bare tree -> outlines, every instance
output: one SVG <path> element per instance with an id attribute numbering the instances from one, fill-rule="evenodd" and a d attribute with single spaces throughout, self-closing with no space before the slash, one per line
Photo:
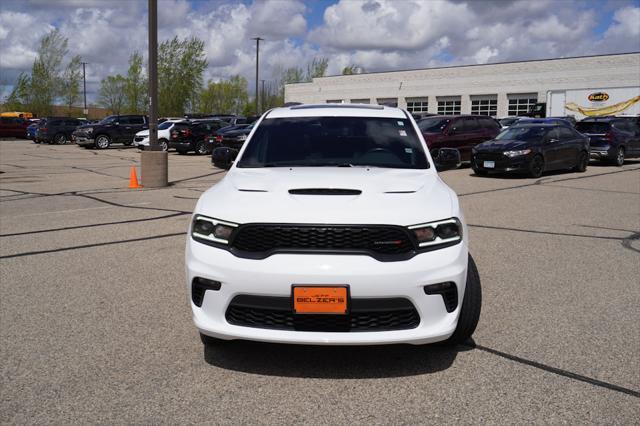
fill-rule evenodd
<path id="1" fill-rule="evenodd" d="M 99 92 L 99 98 L 98 103 L 111 111 L 114 115 L 119 115 L 122 111 L 125 105 L 125 100 L 126 96 L 125 93 L 127 81 L 124 77 L 118 74 L 114 76 L 109 76 L 102 80 Z"/>

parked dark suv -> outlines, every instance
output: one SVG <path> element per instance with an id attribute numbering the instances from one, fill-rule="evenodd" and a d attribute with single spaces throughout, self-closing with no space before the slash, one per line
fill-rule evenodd
<path id="1" fill-rule="evenodd" d="M 434 158 L 438 158 L 438 150 L 441 148 L 455 148 L 459 150 L 462 161 L 470 161 L 472 148 L 476 145 L 485 141 L 493 139 L 500 131 L 500 124 L 495 120 L 488 116 L 472 116 L 468 115 L 456 116 L 440 116 L 427 117 L 419 121 L 418 125 L 431 152 Z"/>
<path id="2" fill-rule="evenodd" d="M 192 151 L 199 155 L 210 154 L 212 145 L 209 142 L 209 138 L 216 131 L 224 127 L 229 126 L 228 122 L 216 119 L 209 119 L 205 120 L 179 122 L 174 125 L 170 132 L 170 139 L 168 144 L 168 148 L 174 148 L 180 155 Z"/>
<path id="3" fill-rule="evenodd" d="M 633 119 L 626 118 L 606 117 L 601 118 L 587 118 L 581 121 L 576 124 L 576 130 L 590 137 L 591 154 L 591 158 L 612 163 L 618 166 L 623 166 L 625 158 L 640 157 L 640 129 Z"/>
<path id="4" fill-rule="evenodd" d="M 65 144 L 71 141 L 73 131 L 84 123 L 76 118 L 60 117 L 47 117 L 39 123 L 36 128 L 34 141 L 37 143 L 46 143 Z"/>
<path id="5" fill-rule="evenodd" d="M 95 124 L 89 124 L 78 127 L 72 135 L 75 143 L 86 148 L 94 147 L 100 149 L 106 149 L 113 143 L 122 143 L 126 145 L 132 145 L 135 134 L 140 131 L 148 128 L 148 117 L 141 115 L 114 115 L 107 117 L 101 121 Z"/>

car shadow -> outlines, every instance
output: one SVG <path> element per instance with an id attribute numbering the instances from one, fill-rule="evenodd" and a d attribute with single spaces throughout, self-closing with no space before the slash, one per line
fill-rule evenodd
<path id="1" fill-rule="evenodd" d="M 458 353 L 470 350 L 476 345 L 471 340 L 464 345 L 451 346 L 437 345 L 405 345 L 357 346 L 321 346 L 277 344 L 245 341 L 228 341 L 204 346 L 204 359 L 210 365 L 225 369 L 247 373 L 271 376 L 303 378 L 337 379 L 386 378 L 429 374 L 449 369 Z"/>

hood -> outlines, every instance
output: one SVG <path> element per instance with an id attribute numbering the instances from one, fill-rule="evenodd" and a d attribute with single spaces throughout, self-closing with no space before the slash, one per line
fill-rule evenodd
<path id="1" fill-rule="evenodd" d="M 449 218 L 453 215 L 453 193 L 432 170 L 407 170 L 359 167 L 347 168 L 329 168 L 325 167 L 289 168 L 276 168 L 232 169 L 224 179 L 202 195 L 196 207 L 196 213 L 238 223 L 260 222 L 277 223 L 383 224 L 410 225 Z"/>
<path id="2" fill-rule="evenodd" d="M 477 145 L 476 144 L 475 151 L 505 151 L 514 150 L 525 149 L 535 144 L 529 141 L 513 140 L 490 140 Z"/>
<path id="3" fill-rule="evenodd" d="M 224 132 L 223 136 L 228 137 L 234 137 L 242 135 L 248 135 L 251 131 L 251 129 L 250 129 L 242 128 L 244 129 L 229 130 L 231 131 Z"/>

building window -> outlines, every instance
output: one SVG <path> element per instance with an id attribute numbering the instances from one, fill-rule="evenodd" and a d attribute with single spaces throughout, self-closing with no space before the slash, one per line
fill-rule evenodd
<path id="1" fill-rule="evenodd" d="M 508 99 L 508 116 L 521 116 L 526 114 L 537 102 L 537 94 L 519 94 L 507 95 Z"/>
<path id="2" fill-rule="evenodd" d="M 339 99 L 337 100 L 327 100 L 326 103 L 336 103 L 340 104 L 344 103 L 343 100 Z"/>
<path id="3" fill-rule="evenodd" d="M 461 97 L 450 97 L 442 98 L 438 97 L 438 115 L 461 115 Z"/>
<path id="4" fill-rule="evenodd" d="M 370 104 L 370 99 L 366 99 L 362 98 L 364 99 L 351 99 L 350 103 L 351 102 L 353 104 Z"/>
<path id="5" fill-rule="evenodd" d="M 497 114 L 497 95 L 489 95 L 485 96 L 471 96 L 471 113 L 475 115 L 483 115 L 495 117 Z"/>
<path id="6" fill-rule="evenodd" d="M 407 110 L 412 113 L 417 113 L 428 112 L 428 100 L 427 96 L 422 98 L 406 98 Z"/>
<path id="7" fill-rule="evenodd" d="M 398 99 L 396 98 L 377 98 L 377 104 L 382 105 L 390 106 L 393 107 L 397 107 L 398 103 Z"/>

